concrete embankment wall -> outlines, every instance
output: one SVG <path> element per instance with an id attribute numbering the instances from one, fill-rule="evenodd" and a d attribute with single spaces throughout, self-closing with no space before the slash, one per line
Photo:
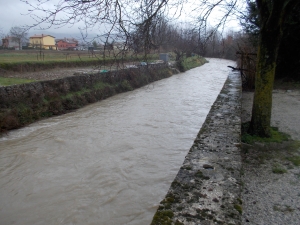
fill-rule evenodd
<path id="1" fill-rule="evenodd" d="M 241 131 L 241 80 L 239 74 L 235 73 L 231 73 L 225 83 L 223 88 L 213 105 L 204 123 L 186 157 L 184 162 L 165 197 L 161 202 L 157 211 L 153 218 L 151 225 L 160 224 L 192 225 L 229 224 L 241 224 L 242 202 L 240 198 L 241 190 L 241 158 L 240 153 Z"/>
<path id="2" fill-rule="evenodd" d="M 0 132 L 20 127 L 33 122 L 42 118 L 48 117 L 65 113 L 71 110 L 77 109 L 83 106 L 106 98 L 118 93 L 129 91 L 155 81 L 171 76 L 174 71 L 164 64 L 156 64 L 138 68 L 134 68 L 104 73 L 90 74 L 68 77 L 61 79 L 45 81 L 5 87 L 0 87 Z"/>

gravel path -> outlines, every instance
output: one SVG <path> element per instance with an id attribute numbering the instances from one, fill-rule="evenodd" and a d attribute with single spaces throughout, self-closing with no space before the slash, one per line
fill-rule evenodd
<path id="1" fill-rule="evenodd" d="M 243 213 L 242 224 L 279 225 L 296 225 L 300 224 L 300 167 L 294 165 L 288 158 L 300 157 L 300 144 L 291 141 L 287 143 L 267 145 L 257 144 L 253 146 L 244 146 L 242 155 L 243 159 L 243 169 L 242 173 L 243 185 L 242 197 L 243 203 Z M 300 124 L 299 120 L 300 102 L 300 90 L 274 90 L 273 96 L 272 126 L 279 127 L 279 130 L 289 134 L 295 140 L 300 140 Z M 250 120 L 250 116 L 252 104 L 253 93 L 249 92 L 243 92 L 242 102 L 243 106 L 242 118 L 243 122 Z"/>

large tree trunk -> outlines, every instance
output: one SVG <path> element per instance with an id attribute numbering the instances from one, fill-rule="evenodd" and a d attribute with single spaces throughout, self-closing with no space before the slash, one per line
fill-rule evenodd
<path id="1" fill-rule="evenodd" d="M 299 5 L 299 0 L 256 0 L 259 12 L 260 34 L 260 39 L 258 51 L 258 58 L 256 74 L 254 99 L 253 103 L 251 123 L 250 125 L 249 132 L 254 135 L 257 135 L 261 137 L 270 137 L 272 101 L 272 92 L 278 55 L 278 50 L 282 40 L 284 27 L 288 23 L 287 18 L 289 14 L 293 13 L 293 8 Z"/>
<path id="2" fill-rule="evenodd" d="M 258 59 L 255 82 L 255 89 L 250 129 L 250 134 L 257 135 L 263 137 L 268 137 L 271 135 L 270 130 L 271 115 L 272 105 L 272 92 L 275 73 L 276 66 L 277 52 L 277 41 L 275 37 L 272 41 L 272 37 L 266 32 L 261 34 L 260 43 L 258 50 Z"/>
<path id="3" fill-rule="evenodd" d="M 249 133 L 262 137 L 270 137 L 271 135 L 270 129 L 272 105 L 272 93 L 275 74 L 277 57 L 278 55 L 278 48 L 281 37 L 281 9 L 282 5 L 277 2 L 272 4 L 270 0 L 257 0 L 258 9 L 259 11 L 260 33 L 260 37 L 258 51 L 258 56 L 255 83 L 255 88 L 252 112 L 251 125 L 250 123 Z"/>

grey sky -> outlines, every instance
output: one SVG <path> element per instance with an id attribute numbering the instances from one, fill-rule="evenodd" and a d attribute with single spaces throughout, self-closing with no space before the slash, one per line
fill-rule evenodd
<path id="1" fill-rule="evenodd" d="M 27 14 L 30 7 L 26 4 L 18 0 L 0 0 L 0 6 L 1 10 L 0 17 L 0 27 L 4 34 L 8 34 L 11 27 L 15 26 L 32 25 L 36 22 L 28 15 L 21 15 L 23 14 Z M 81 24 L 76 24 L 72 26 L 66 26 L 58 29 L 53 27 L 49 29 L 41 30 L 37 28 L 33 28 L 29 30 L 29 35 L 38 34 L 43 34 L 41 33 L 52 35 L 58 38 L 65 37 L 73 37 L 77 38 L 80 37 L 80 32 L 78 28 Z M 54 6 L 54 4 L 61 0 L 52 0 L 47 3 L 49 8 Z M 95 36 L 96 31 L 89 31 L 90 33 L 89 37 Z M 185 7 L 190 13 L 191 7 Z M 238 25 L 235 21 L 232 26 L 233 27 Z M 32 2 L 34 4 L 35 0 L 28 0 L 28 2 Z"/>
<path id="2" fill-rule="evenodd" d="M 21 11 L 27 11 L 28 9 L 25 4 L 23 4 L 17 0 L 9 0 L 11 1 L 0 0 L 0 6 L 1 10 L 0 17 L 0 26 L 3 30 L 3 32 L 8 33 L 10 29 L 13 26 L 17 26 L 22 25 L 28 23 L 32 23 L 32 22 L 28 17 L 22 16 L 21 15 Z"/>
<path id="3" fill-rule="evenodd" d="M 19 0 L 10 0 L 8 1 L 4 0 L 0 0 L 0 6 L 1 10 L 0 17 L 0 27 L 4 34 L 8 34 L 12 26 L 34 25 L 35 21 L 28 15 L 21 15 L 23 14 L 27 14 L 30 7 L 24 3 Z M 62 28 L 57 29 L 53 27 L 53 28 L 42 30 L 38 28 L 33 28 L 28 31 L 30 35 L 43 33 L 48 34 L 55 36 L 76 36 L 80 36 L 80 33 L 78 29 L 79 24 L 71 27 L 66 26 Z M 55 0 L 53 1 L 54 5 Z"/>

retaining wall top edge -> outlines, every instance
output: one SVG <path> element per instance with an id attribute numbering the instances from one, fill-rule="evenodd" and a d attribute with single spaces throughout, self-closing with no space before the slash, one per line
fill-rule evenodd
<path id="1" fill-rule="evenodd" d="M 241 162 L 240 149 L 241 127 L 241 79 L 238 73 L 231 72 L 228 77 L 221 91 L 211 109 L 184 161 L 167 194 L 160 204 L 151 224 L 159 224 L 164 221 L 168 220 L 174 224 L 241 224 L 242 203 L 240 199 L 241 191 L 241 182 L 240 178 Z"/>

